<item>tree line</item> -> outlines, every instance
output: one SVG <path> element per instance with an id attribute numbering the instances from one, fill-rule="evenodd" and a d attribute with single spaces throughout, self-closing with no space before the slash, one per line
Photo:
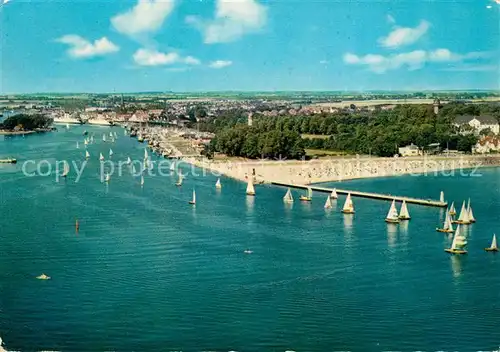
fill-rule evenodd
<path id="1" fill-rule="evenodd" d="M 28 114 L 18 114 L 9 117 L 3 121 L 0 125 L 0 129 L 3 130 L 11 131 L 17 128 L 20 130 L 31 131 L 37 129 L 46 129 L 50 127 L 53 123 L 53 119 L 46 116 L 42 114 L 36 114 L 32 115 Z"/>
<path id="2" fill-rule="evenodd" d="M 487 104 L 459 104 L 451 103 L 443 106 L 438 115 L 434 114 L 433 105 L 399 105 L 389 111 L 378 108 L 371 112 L 351 113 L 345 112 L 298 116 L 265 116 L 254 113 L 252 127 L 246 126 L 248 117 L 246 112 L 237 109 L 225 112 L 221 115 L 199 123 L 200 130 L 216 133 L 216 137 L 207 152 L 221 152 L 231 156 L 240 156 L 255 158 L 263 156 L 272 157 L 301 158 L 304 154 L 304 148 L 320 149 L 381 156 L 392 156 L 398 152 L 398 147 L 414 144 L 424 150 L 429 149 L 429 145 L 438 143 L 441 149 L 449 148 L 469 153 L 478 138 L 472 134 L 461 136 L 453 123 L 457 115 L 470 115 L 489 114 L 500 118 L 500 109 L 497 105 Z M 326 138 L 300 138 L 301 135 L 320 135 Z"/>

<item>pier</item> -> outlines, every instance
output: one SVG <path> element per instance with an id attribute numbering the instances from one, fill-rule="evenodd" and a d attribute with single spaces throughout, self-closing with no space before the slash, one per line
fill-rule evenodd
<path id="1" fill-rule="evenodd" d="M 397 202 L 401 202 L 405 201 L 409 204 L 414 204 L 426 206 L 441 207 L 447 207 L 448 203 L 439 201 L 440 200 L 422 199 L 409 197 L 405 197 L 392 195 L 367 192 L 345 190 L 335 188 L 337 194 L 346 194 L 350 193 L 352 197 L 358 197 L 389 201 L 395 200 Z M 329 188 L 317 186 L 312 186 L 295 184 L 280 182 L 271 182 L 271 184 L 280 186 L 293 188 L 298 189 L 304 189 L 311 188 L 313 191 L 326 193 L 330 194 L 333 190 L 333 188 Z"/>

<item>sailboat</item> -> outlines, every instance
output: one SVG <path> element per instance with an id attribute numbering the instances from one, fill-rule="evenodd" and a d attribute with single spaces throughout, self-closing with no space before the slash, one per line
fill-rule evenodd
<path id="1" fill-rule="evenodd" d="M 106 136 L 104 133 L 102 137 L 103 142 L 106 142 Z"/>
<path id="2" fill-rule="evenodd" d="M 144 151 L 144 159 L 147 160 L 149 156 L 146 148 Z"/>
<path id="3" fill-rule="evenodd" d="M 94 135 L 91 135 L 90 139 L 90 143 L 94 143 Z"/>
<path id="4" fill-rule="evenodd" d="M 471 223 L 475 223 L 476 221 L 474 217 L 472 209 L 470 203 L 470 199 L 469 197 L 467 209 L 468 213 L 469 220 Z"/>
<path id="5" fill-rule="evenodd" d="M 445 202 L 444 193 L 442 190 L 440 193 L 440 202 L 443 203 Z"/>
<path id="6" fill-rule="evenodd" d="M 330 198 L 335 199 L 339 198 L 338 197 L 338 195 L 335 188 L 334 188 L 331 193 L 330 196 Z"/>
<path id="7" fill-rule="evenodd" d="M 172 162 L 170 165 L 170 171 L 175 171 L 175 162 Z"/>
<path id="8" fill-rule="evenodd" d="M 66 129 L 69 130 L 70 128 L 69 124 L 66 124 Z"/>
<path id="9" fill-rule="evenodd" d="M 68 176 L 70 170 L 69 166 L 65 161 L 64 166 L 63 172 L 61 176 L 63 177 L 67 177 L 67 174 Z"/>
<path id="10" fill-rule="evenodd" d="M 349 193 L 348 192 L 342 211 L 342 213 L 347 214 L 354 214 L 355 210 L 354 211 L 354 206 L 351 198 L 351 194 Z"/>
<path id="11" fill-rule="evenodd" d="M 469 214 L 467 210 L 465 204 L 465 200 L 462 205 L 461 211 L 458 219 L 459 220 L 453 221 L 453 223 L 465 225 L 468 224 L 470 224 Z"/>
<path id="12" fill-rule="evenodd" d="M 192 198 L 193 199 L 189 201 L 189 204 L 195 205 L 196 203 L 196 194 L 194 189 L 193 188 Z"/>
<path id="13" fill-rule="evenodd" d="M 79 149 L 79 143 L 77 140 L 76 144 L 76 148 Z"/>
<path id="14" fill-rule="evenodd" d="M 410 220 L 411 218 L 409 214 L 409 213 L 406 202 L 404 199 L 403 201 L 399 215 L 400 216 L 398 216 L 400 220 Z"/>
<path id="15" fill-rule="evenodd" d="M 132 161 L 131 160 L 129 156 L 127 159 L 127 165 L 130 165 Z"/>
<path id="16" fill-rule="evenodd" d="M 448 211 L 446 214 L 444 223 L 443 228 L 436 228 L 436 231 L 440 232 L 449 233 L 453 233 L 454 231 L 452 223 L 452 220 L 450 215 Z"/>
<path id="17" fill-rule="evenodd" d="M 445 249 L 445 253 L 446 252 L 453 254 L 466 254 L 467 252 L 464 248 L 467 244 L 465 237 L 460 234 L 460 225 L 456 230 L 452 243 L 450 248 Z"/>
<path id="18" fill-rule="evenodd" d="M 395 202 L 395 200 L 393 200 L 390 208 L 386 217 L 385 221 L 388 223 L 399 223 L 400 221 L 396 207 Z"/>
<path id="19" fill-rule="evenodd" d="M 497 242 L 496 240 L 496 236 L 494 233 L 493 238 L 490 247 L 486 248 L 485 247 L 485 251 L 492 252 L 498 252 Z"/>
<path id="20" fill-rule="evenodd" d="M 106 184 L 107 183 L 110 181 L 110 177 L 109 173 L 106 173 L 105 180 Z"/>
<path id="21" fill-rule="evenodd" d="M 178 181 L 175 185 L 178 186 L 182 186 L 182 181 L 183 179 L 181 174 L 179 174 Z"/>
<path id="22" fill-rule="evenodd" d="M 293 196 L 291 192 L 291 190 L 289 187 L 288 189 L 284 197 L 283 196 L 283 201 L 286 203 L 293 203 L 294 201 Z"/>
<path id="23" fill-rule="evenodd" d="M 250 177 L 247 185 L 246 194 L 251 196 L 255 196 L 255 191 L 253 183 L 252 178 Z"/>
<path id="24" fill-rule="evenodd" d="M 87 138 L 85 138 L 84 141 L 84 145 L 87 146 L 88 144 L 89 143 Z"/>
<path id="25" fill-rule="evenodd" d="M 104 161 L 105 160 L 103 155 L 102 154 L 101 152 L 100 155 L 99 159 L 100 161 Z"/>
<path id="26" fill-rule="evenodd" d="M 216 182 L 215 187 L 217 189 L 221 189 L 222 187 L 221 182 L 219 177 Z"/>
<path id="27" fill-rule="evenodd" d="M 452 202 L 452 203 L 449 210 L 449 214 L 450 216 L 454 216 L 456 215 L 456 211 L 454 206 L 454 202 Z"/>
<path id="28" fill-rule="evenodd" d="M 324 205 L 324 208 L 327 209 L 331 209 L 332 207 L 331 197 L 329 196 L 328 196 Z"/>
<path id="29" fill-rule="evenodd" d="M 111 158 L 113 154 L 113 152 L 111 148 L 109 151 L 109 157 Z"/>
<path id="30" fill-rule="evenodd" d="M 85 151 L 85 158 L 88 159 L 90 158 L 90 155 L 88 151 Z"/>
<path id="31" fill-rule="evenodd" d="M 312 201 L 312 189 L 309 187 L 307 187 L 307 195 L 301 195 L 299 198 L 300 201 L 305 201 L 309 202 Z"/>
<path id="32" fill-rule="evenodd" d="M 109 132 L 109 137 L 112 138 L 113 138 L 113 136 L 112 132 Z"/>
<path id="33" fill-rule="evenodd" d="M 142 174 L 141 176 L 140 185 L 143 186 L 144 184 L 144 178 Z"/>

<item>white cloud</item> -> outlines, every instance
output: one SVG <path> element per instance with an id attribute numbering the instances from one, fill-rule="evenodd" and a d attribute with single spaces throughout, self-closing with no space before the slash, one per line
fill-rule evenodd
<path id="1" fill-rule="evenodd" d="M 113 43 L 105 37 L 95 40 L 93 43 L 87 40 L 80 36 L 76 35 L 66 35 L 58 39 L 55 41 L 65 44 L 69 45 L 67 52 L 71 57 L 76 58 L 89 58 L 97 56 L 101 56 L 113 53 L 119 51 L 119 47 Z"/>
<path id="2" fill-rule="evenodd" d="M 219 69 L 232 65 L 232 61 L 222 60 L 218 60 L 211 62 L 209 65 L 210 68 Z"/>
<path id="3" fill-rule="evenodd" d="M 396 48 L 414 43 L 420 39 L 428 30 L 430 27 L 430 23 L 424 20 L 422 20 L 418 26 L 414 28 L 408 27 L 400 27 L 398 26 L 394 27 L 393 31 L 389 33 L 387 37 L 379 38 L 378 42 L 383 46 L 389 48 Z"/>
<path id="4" fill-rule="evenodd" d="M 200 60 L 191 56 L 186 56 L 188 57 L 184 58 L 184 63 L 188 64 L 189 65 L 197 65 L 201 64 Z"/>
<path id="5" fill-rule="evenodd" d="M 364 56 L 360 56 L 350 53 L 346 53 L 343 58 L 345 64 L 366 66 L 372 71 L 376 73 L 385 73 L 386 71 L 399 69 L 405 67 L 410 70 L 416 70 L 422 68 L 425 64 L 430 62 L 437 63 L 457 63 L 467 60 L 484 58 L 488 57 L 489 53 L 481 52 L 472 52 L 465 54 L 460 54 L 454 53 L 447 49 L 440 48 L 432 51 L 417 50 L 409 52 L 385 56 L 376 54 L 369 54 Z"/>
<path id="6" fill-rule="evenodd" d="M 393 24 L 397 21 L 395 19 L 392 15 L 388 14 L 386 17 L 388 23 Z"/>
<path id="7" fill-rule="evenodd" d="M 178 64 L 195 65 L 201 64 L 200 60 L 192 56 L 183 57 L 176 52 L 167 53 L 163 53 L 156 50 L 141 48 L 136 51 L 133 56 L 133 59 L 136 64 L 140 66 L 158 66 Z"/>
<path id="8" fill-rule="evenodd" d="M 263 28 L 267 21 L 267 7 L 259 3 L 255 0 L 217 0 L 215 16 L 214 20 L 205 21 L 196 16 L 190 16 L 186 17 L 186 22 L 197 28 L 203 33 L 205 44 L 224 43 L 234 41 L 246 34 L 256 32 Z"/>
<path id="9" fill-rule="evenodd" d="M 175 0 L 138 0 L 138 2 L 134 7 L 123 13 L 117 15 L 111 19 L 112 26 L 119 32 L 131 36 L 144 33 L 154 32 L 160 29 L 165 19 L 173 11 Z"/>

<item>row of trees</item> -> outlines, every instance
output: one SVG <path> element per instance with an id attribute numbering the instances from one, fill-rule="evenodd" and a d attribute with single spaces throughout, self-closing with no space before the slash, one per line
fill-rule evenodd
<path id="1" fill-rule="evenodd" d="M 3 130 L 12 131 L 16 129 L 22 130 L 29 131 L 37 129 L 46 129 L 50 127 L 53 122 L 53 119 L 41 114 L 30 115 L 26 114 L 18 114 L 9 117 L 2 122 L 4 123 L 0 123 L 0 129 Z"/>
<path id="2" fill-rule="evenodd" d="M 267 131 L 261 130 L 255 127 L 240 124 L 232 128 L 225 128 L 219 132 L 209 145 L 206 151 L 208 157 L 215 152 L 221 152 L 229 156 L 241 156 L 249 158 L 297 159 L 302 158 L 305 154 L 302 137 L 298 133 L 288 130 L 271 130 Z"/>

